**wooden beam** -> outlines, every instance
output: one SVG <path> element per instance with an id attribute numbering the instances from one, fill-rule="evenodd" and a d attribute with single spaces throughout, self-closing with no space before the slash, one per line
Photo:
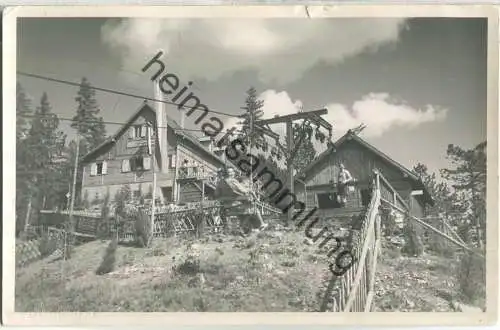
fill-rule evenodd
<path id="1" fill-rule="evenodd" d="M 289 191 L 293 196 L 294 192 L 294 172 L 293 159 L 287 156 L 287 166 L 288 168 L 287 183 Z M 288 151 L 288 155 L 290 155 L 294 149 L 294 141 L 293 126 L 291 120 L 286 123 L 287 147 Z M 294 209 L 292 206 L 287 213 L 287 218 L 286 225 L 288 225 L 291 220 L 293 215 Z"/>
<path id="2" fill-rule="evenodd" d="M 256 121 L 257 124 L 262 125 L 266 125 L 279 123 L 283 123 L 289 121 L 294 121 L 296 120 L 310 118 L 311 114 L 320 115 L 324 115 L 328 113 L 328 111 L 325 107 L 325 109 L 322 109 L 304 112 L 300 112 L 288 115 L 283 116 L 279 116 L 272 118 L 267 119 L 263 119 Z"/>
<path id="3" fill-rule="evenodd" d="M 463 244 L 451 237 L 440 231 L 418 218 L 409 214 L 392 203 L 382 198 L 380 200 L 388 204 L 395 209 L 405 214 L 407 214 L 409 218 L 415 221 L 428 229 L 429 229 L 434 232 L 452 242 L 466 250 L 479 256 L 485 259 L 485 256 L 480 253 L 477 252 L 472 249 L 464 244 Z"/>
<path id="4" fill-rule="evenodd" d="M 332 129 L 332 125 L 329 123 L 324 119 L 318 115 L 316 114 L 312 114 L 310 118 L 308 119 L 315 123 L 329 130 Z"/>

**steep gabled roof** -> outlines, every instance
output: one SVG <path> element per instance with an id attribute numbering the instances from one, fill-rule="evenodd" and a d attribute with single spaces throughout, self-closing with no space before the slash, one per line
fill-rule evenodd
<path id="1" fill-rule="evenodd" d="M 340 138 L 316 158 L 305 168 L 294 177 L 297 179 L 301 179 L 308 175 L 315 166 L 329 156 L 331 152 L 341 147 L 346 141 L 355 141 L 378 156 L 384 161 L 404 173 L 413 184 L 414 189 L 423 190 L 424 194 L 423 197 L 426 203 L 433 205 L 434 202 L 425 186 L 419 177 L 414 173 L 401 164 L 397 162 L 387 155 L 355 134 L 353 134 L 350 130 Z"/>
<path id="2" fill-rule="evenodd" d="M 137 119 L 143 111 L 151 111 L 155 115 L 157 114 L 152 107 L 145 101 L 138 109 L 126 122 L 115 134 L 85 155 L 82 159 L 82 163 L 87 163 L 96 157 L 104 148 L 112 145 L 117 142 L 122 135 L 127 132 L 129 128 Z M 218 156 L 208 150 L 199 142 L 197 137 L 182 130 L 181 126 L 174 120 L 171 117 L 167 116 L 167 124 L 169 128 L 173 129 L 177 136 L 183 138 L 183 142 L 188 142 L 196 149 L 204 153 L 222 165 L 226 165 L 224 161 Z"/>

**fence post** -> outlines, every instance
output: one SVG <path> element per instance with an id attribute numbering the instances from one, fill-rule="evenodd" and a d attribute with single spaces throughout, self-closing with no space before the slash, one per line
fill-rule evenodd
<path id="1" fill-rule="evenodd" d="M 378 191 L 380 188 L 380 181 L 379 172 L 376 168 L 374 171 L 375 175 L 375 181 L 376 185 L 375 187 Z"/>

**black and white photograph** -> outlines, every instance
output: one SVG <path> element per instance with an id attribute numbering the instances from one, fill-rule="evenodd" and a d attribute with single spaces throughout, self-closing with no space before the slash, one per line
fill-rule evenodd
<path id="1" fill-rule="evenodd" d="M 159 7 L 84 8 L 68 7 L 4 8 L 4 240 L 4 312 L 19 325 L 30 321 L 22 313 L 91 313 L 116 312 L 109 317 L 122 322 L 141 322 L 133 313 L 163 312 L 171 321 L 188 322 L 201 312 L 249 313 L 244 318 L 249 322 L 308 320 L 332 318 L 331 324 L 359 324 L 352 316 L 334 319 L 339 312 L 369 312 L 362 324 L 372 323 L 455 324 L 484 324 L 497 318 L 498 203 L 497 163 L 498 141 L 498 14 L 485 7 L 455 8 L 447 15 L 446 6 L 420 8 L 388 6 L 389 11 L 339 8 L 330 12 L 328 6 L 232 7 Z M 214 313 L 210 322 L 229 322 Z M 294 316 L 287 320 L 274 312 L 286 312 Z M 72 324 L 79 325 L 85 317 L 80 315 Z M 190 312 L 189 317 L 169 312 Z M 388 318 L 383 312 L 400 312 Z"/>

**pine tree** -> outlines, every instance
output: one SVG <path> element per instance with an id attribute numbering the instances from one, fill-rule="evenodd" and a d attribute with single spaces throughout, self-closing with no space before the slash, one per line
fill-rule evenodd
<path id="1" fill-rule="evenodd" d="M 31 101 L 26 94 L 24 89 L 19 82 L 17 83 L 16 94 L 16 134 L 17 142 L 25 138 L 29 130 L 29 121 L 27 116 L 30 116 L 32 113 L 31 105 Z"/>
<path id="2" fill-rule="evenodd" d="M 435 205 L 426 209 L 427 215 L 438 216 L 443 216 L 447 218 L 455 214 L 465 212 L 463 205 L 459 201 L 459 196 L 451 190 L 446 182 L 438 182 L 435 173 L 429 173 L 426 165 L 419 163 L 413 168 L 413 170 L 421 180 L 424 185 L 435 202 Z"/>
<path id="3" fill-rule="evenodd" d="M 106 139 L 106 132 L 104 123 L 102 117 L 99 116 L 100 110 L 99 106 L 95 97 L 95 91 L 88 80 L 84 77 L 81 82 L 79 90 L 75 99 L 77 106 L 76 114 L 73 118 L 72 128 L 76 129 L 77 133 L 80 137 L 79 154 L 79 165 L 77 169 L 77 178 L 75 190 L 76 194 L 75 199 L 80 200 L 80 194 L 82 182 L 83 171 L 80 161 L 87 153 L 100 144 Z M 76 143 L 71 143 L 68 155 L 68 165 L 71 169 L 71 179 L 73 176 L 74 159 L 76 156 Z"/>
<path id="4" fill-rule="evenodd" d="M 58 129 L 59 121 L 56 115 L 51 112 L 51 107 L 46 93 L 43 93 L 40 104 L 37 108 L 26 138 L 22 142 L 22 146 L 20 149 L 18 161 L 24 165 L 23 173 L 24 177 L 24 184 L 23 188 L 28 192 L 27 200 L 29 205 L 28 209 L 32 208 L 37 209 L 41 208 L 44 201 L 50 205 L 58 198 L 58 178 L 59 162 L 64 145 L 65 137 L 63 133 Z"/>
<path id="5" fill-rule="evenodd" d="M 29 153 L 27 149 L 26 137 L 29 131 L 29 121 L 27 117 L 32 114 L 31 101 L 27 96 L 22 86 L 17 82 L 16 97 L 16 236 L 22 230 L 25 219 L 29 201 L 29 188 L 28 184 L 31 177 L 29 174 L 29 165 L 27 157 Z"/>
<path id="6" fill-rule="evenodd" d="M 475 232 L 477 236 L 474 240 L 477 245 L 481 248 L 485 245 L 486 215 L 486 162 L 487 158 L 486 151 L 486 140 L 471 149 L 466 149 L 452 144 L 448 145 L 447 152 L 447 158 L 451 161 L 453 168 L 443 169 L 442 172 L 443 177 L 450 182 L 456 193 L 462 197 L 461 202 L 468 208 L 465 212 L 471 225 L 470 228 Z"/>
<path id="7" fill-rule="evenodd" d="M 81 138 L 82 143 L 81 146 L 80 155 L 84 155 L 92 149 L 96 147 L 104 141 L 106 137 L 106 132 L 102 117 L 98 116 L 100 112 L 99 106 L 95 97 L 95 91 L 88 80 L 84 77 L 81 82 L 79 90 L 75 99 L 78 105 L 76 114 L 73 118 L 73 122 L 71 127 L 76 129 Z"/>
<path id="8" fill-rule="evenodd" d="M 246 111 L 240 116 L 242 119 L 241 123 L 241 128 L 239 136 L 247 144 L 258 145 L 263 144 L 265 140 L 264 136 L 257 131 L 255 127 L 254 123 L 263 116 L 263 110 L 264 102 L 258 99 L 257 92 L 255 88 L 251 87 L 247 92 L 247 96 L 245 100 L 245 106 L 242 108 Z"/>

